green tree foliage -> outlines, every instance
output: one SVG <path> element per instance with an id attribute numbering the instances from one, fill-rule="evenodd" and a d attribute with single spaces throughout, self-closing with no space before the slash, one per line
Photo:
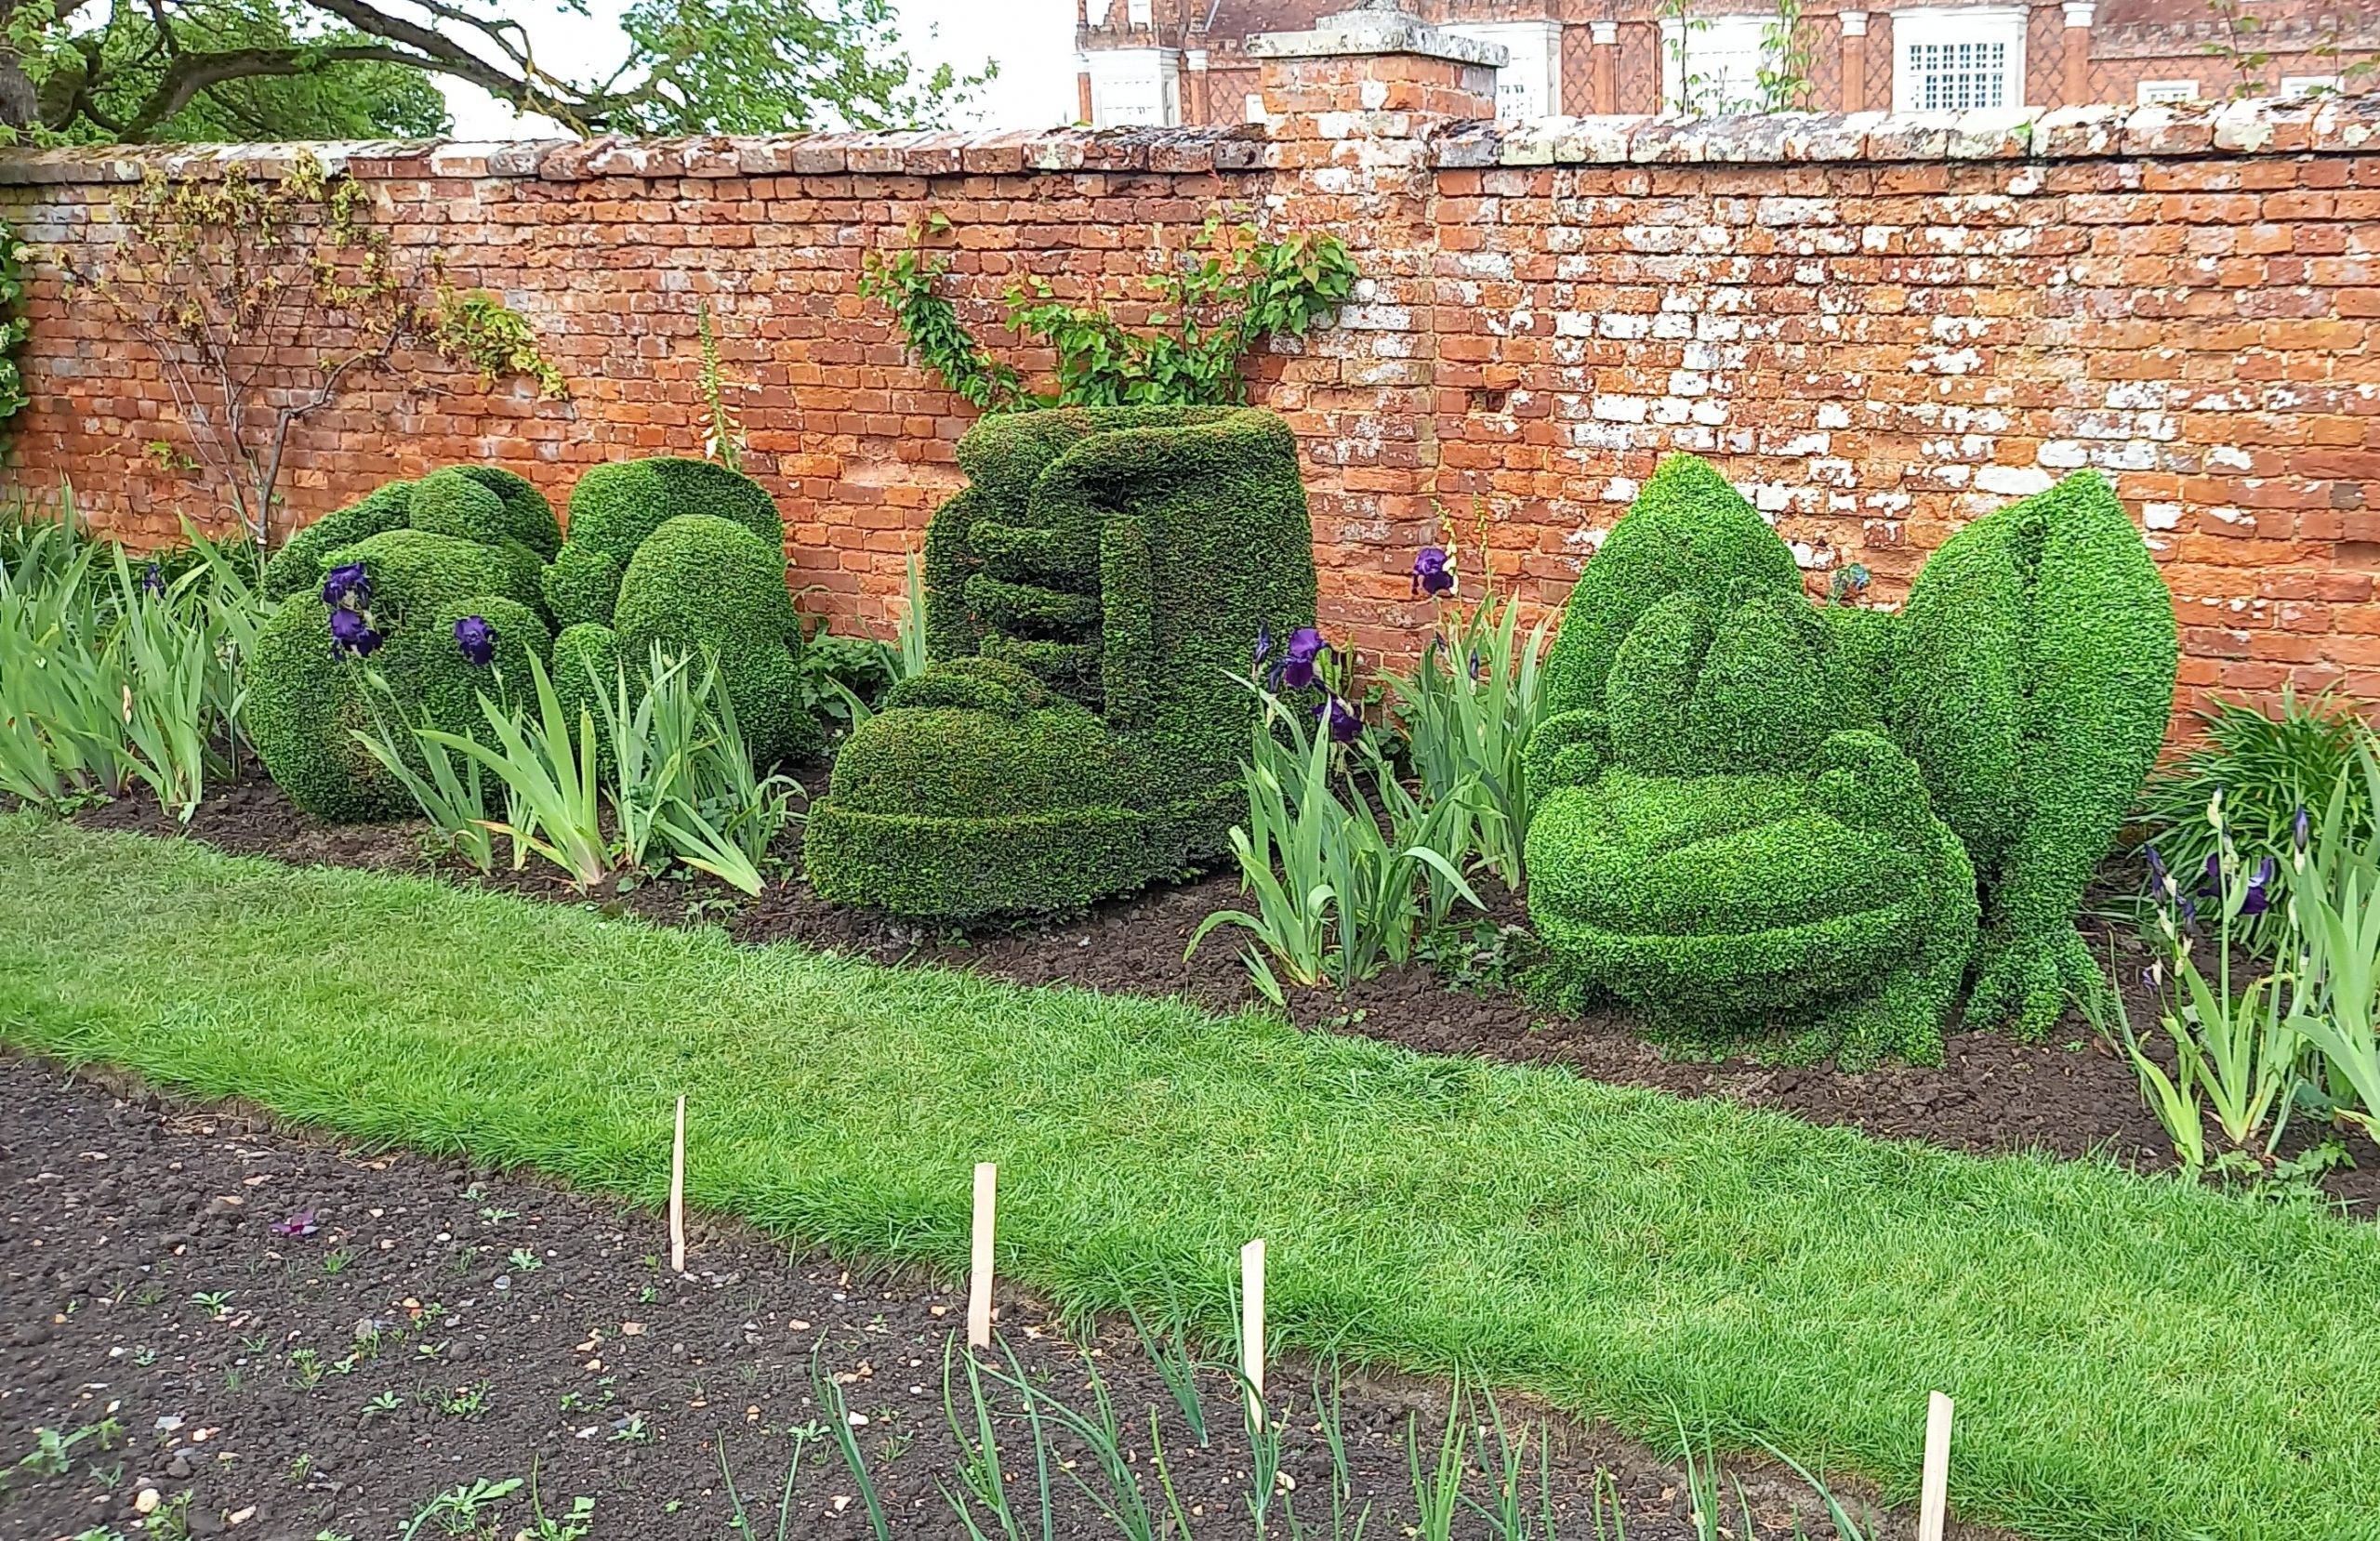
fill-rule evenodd
<path id="1" fill-rule="evenodd" d="M 611 67 L 574 79 L 547 71 L 528 30 L 501 0 L 461 0 L 423 7 L 374 0 L 163 0 L 100 7 L 79 0 L 0 0 L 0 128 L 42 142 L 328 138 L 443 133 L 449 124 L 438 80 L 456 79 L 575 131 L 669 134 L 913 126 L 938 122 L 990 75 L 917 71 L 902 46 L 892 0 L 637 0 L 619 20 L 626 47 Z M 562 0 L 562 10 L 590 17 L 588 0 Z"/>

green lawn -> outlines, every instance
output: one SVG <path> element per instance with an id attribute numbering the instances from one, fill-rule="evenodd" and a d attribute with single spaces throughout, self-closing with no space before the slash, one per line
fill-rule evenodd
<path id="1" fill-rule="evenodd" d="M 0 1036 L 71 1060 L 108 1060 L 205 1095 L 238 1095 L 353 1136 L 537 1167 L 651 1202 L 664 1193 L 671 1098 L 688 1094 L 692 1200 L 846 1252 L 962 1268 L 972 1161 L 1001 1163 L 1001 1271 L 1075 1307 L 1184 1299 L 1219 1326 L 1241 1241 L 1269 1238 L 1271 1315 L 1293 1343 L 1431 1372 L 1457 1366 L 1649 1432 L 1669 1426 L 1670 1409 L 1913 1494 L 1926 1390 L 1958 1398 L 1953 1508 L 2046 1536 L 2380 1537 L 2380 1238 L 2370 1229 L 2079 1164 L 1964 1157 L 1734 1108 L 1298 1033 L 1259 1015 L 1222 1020 L 1180 1004 L 1016 987 L 941 971 L 896 971 L 415 881 L 311 869 L 0 818 Z"/>

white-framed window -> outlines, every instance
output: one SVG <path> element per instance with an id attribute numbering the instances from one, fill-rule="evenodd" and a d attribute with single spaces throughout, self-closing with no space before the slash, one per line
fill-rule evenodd
<path id="1" fill-rule="evenodd" d="M 1779 20 L 1774 12 L 1713 16 L 1663 17 L 1659 24 L 1663 105 L 1667 111 L 1704 114 L 1762 111 L 1766 106 L 1759 77 L 1776 48 Z"/>
<path id="2" fill-rule="evenodd" d="M 1151 26 L 1153 20 L 1153 0 L 1128 0 L 1128 24 L 1134 27 Z"/>
<path id="3" fill-rule="evenodd" d="M 1101 49 L 1088 52 L 1092 91 L 1092 126 L 1100 128 L 1129 125 L 1174 126 L 1181 124 L 1178 50 L 1157 48 Z"/>
<path id="4" fill-rule="evenodd" d="M 2279 94 L 2284 97 L 2298 97 L 2326 94 L 2338 94 L 2342 88 L 2342 78 L 2335 74 L 2309 74 L 2306 75 L 2284 75 L 2281 81 Z"/>
<path id="5" fill-rule="evenodd" d="M 1497 78 L 1497 107 L 1499 119 L 1528 119 L 1554 114 L 1560 112 L 1560 23 L 1550 20 L 1446 23 L 1439 30 L 1466 39 L 1502 46 L 1508 57 Z"/>
<path id="6" fill-rule="evenodd" d="M 1250 123 L 1263 123 L 1266 116 L 1262 95 L 1258 92 L 1248 92 L 1244 99 L 1244 121 Z"/>
<path id="7" fill-rule="evenodd" d="M 2026 9 L 2016 6 L 1945 6 L 1896 10 L 1892 15 L 1895 54 L 1895 110 L 1902 112 L 1952 112 L 2024 106 Z"/>
<path id="8" fill-rule="evenodd" d="M 2195 80 L 2144 80 L 2136 86 L 2135 99 L 2139 105 L 2190 102 L 2200 99 L 2200 83 Z"/>

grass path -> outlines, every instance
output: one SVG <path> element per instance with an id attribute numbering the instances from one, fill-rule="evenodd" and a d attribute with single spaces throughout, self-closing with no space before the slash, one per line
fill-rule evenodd
<path id="1" fill-rule="evenodd" d="M 849 1252 L 963 1269 L 972 1161 L 1001 1163 L 1001 1271 L 1074 1307 L 1177 1302 L 1220 1329 L 1239 1243 L 1268 1237 L 1270 1314 L 1293 1343 L 1426 1372 L 1463 1369 L 1656 1435 L 1680 1405 L 1726 1441 L 1762 1435 L 1806 1462 L 1863 1472 L 1901 1500 L 1913 1495 L 1927 1390 L 1959 1399 L 1953 1508 L 2048 1537 L 2380 1537 L 2380 1236 L 2369 1229 L 2082 1164 L 1953 1154 L 1712 1102 L 1298 1033 L 1267 1018 L 866 965 L 414 881 L 230 858 L 199 846 L 81 831 L 0 818 L 0 1038 L 73 1060 L 106 1060 L 205 1095 L 238 1095 L 351 1136 L 522 1164 L 650 1202 L 664 1195 L 671 1098 L 689 1094 L 691 1201 Z"/>

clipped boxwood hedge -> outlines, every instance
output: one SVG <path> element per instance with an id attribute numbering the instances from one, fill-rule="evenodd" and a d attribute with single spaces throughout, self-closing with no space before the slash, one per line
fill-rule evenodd
<path id="1" fill-rule="evenodd" d="M 756 482 L 707 462 L 666 459 L 610 464 L 587 472 L 574 491 L 568 543 L 546 499 L 525 479 L 496 468 L 456 467 L 384 487 L 298 533 L 267 563 L 267 589 L 284 602 L 263 629 L 249 669 L 254 734 L 268 771 L 301 809 L 337 821 L 395 817 L 412 810 L 403 788 L 351 735 L 385 718 L 399 748 L 418 753 L 403 726 L 430 723 L 461 734 L 481 730 L 480 694 L 514 701 L 528 685 L 527 658 L 549 665 L 565 697 L 585 700 L 589 671 L 609 682 L 617 658 L 643 659 L 655 642 L 688 655 L 715 654 L 754 757 L 762 763 L 815 754 L 821 734 L 802 703 L 800 648 L 774 505 Z M 455 638 L 455 623 L 474 614 L 491 624 L 498 642 L 492 665 L 471 665 Z M 321 599 L 327 573 L 359 563 L 370 583 L 367 600 Z M 341 608 L 367 623 L 375 647 L 363 656 L 334 639 L 331 621 Z"/>
<path id="2" fill-rule="evenodd" d="M 1050 411 L 985 419 L 962 439 L 959 454 L 971 483 L 935 513 L 927 538 L 927 626 L 934 666 L 893 690 L 883 711 L 853 731 L 835 763 L 828 793 L 813 809 L 804 845 L 811 880 L 825 898 L 943 920 L 1077 912 L 1094 900 L 1182 872 L 1224 850 L 1255 703 L 1240 682 L 1260 631 L 1281 637 L 1314 619 L 1312 534 L 1292 436 L 1277 416 L 1251 409 L 1153 407 Z"/>
<path id="3" fill-rule="evenodd" d="M 1974 523 L 1944 545 L 1917 578 L 1904 615 L 1808 605 L 1790 549 L 1710 466 L 1681 456 L 1664 464 L 1582 573 L 1547 663 L 1549 712 L 1528 746 L 1530 776 L 1542 799 L 1527 849 L 1532 914 L 1571 985 L 1629 1000 L 1664 1031 L 1712 1045 L 1782 1032 L 1814 1052 L 1933 1060 L 1971 967 L 1970 1021 L 2045 1032 L 2070 993 L 2105 987 L 2071 923 L 2082 889 L 2152 762 L 2170 710 L 2177 653 L 2171 603 L 2142 541 L 2105 481 L 2087 472 Z"/>

